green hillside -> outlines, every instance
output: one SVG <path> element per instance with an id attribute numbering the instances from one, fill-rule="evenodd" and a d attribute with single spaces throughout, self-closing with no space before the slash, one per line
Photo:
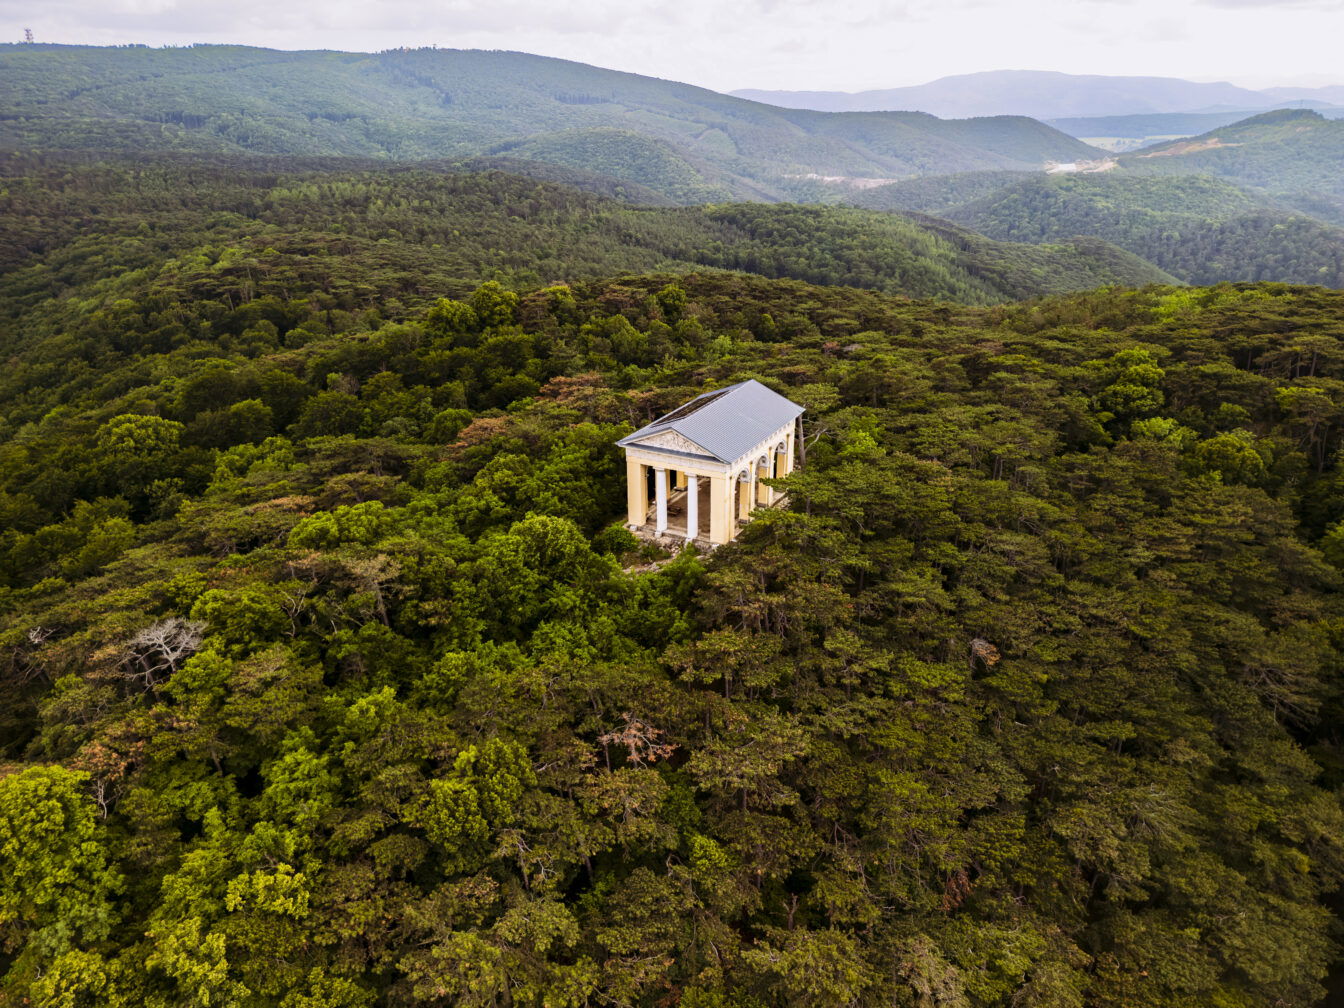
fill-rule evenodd
<path id="1" fill-rule="evenodd" d="M 853 202 L 870 207 L 922 209 L 1001 241 L 1030 243 L 1055 242 L 1081 235 L 1102 239 L 1157 265 L 1178 278 L 1194 284 L 1267 280 L 1344 287 L 1344 230 L 1308 216 L 1286 210 L 1276 201 L 1209 176 L 1152 176 L 1112 172 L 1055 176 L 990 173 L 913 180 L 855 194 Z"/>
<path id="2" fill-rule="evenodd" d="M 1 997 L 17 1004 L 389 1008 L 511 1004 L 673 1006 L 911 1005 L 1079 1005 L 1112 1008 L 1315 1003 L 1338 945 L 1328 908 L 1344 877 L 1340 723 L 1344 294 L 1278 286 L 1107 292 L 980 310 L 728 274 L 629 277 L 514 295 L 492 284 L 399 321 L 374 292 L 357 312 L 324 308 L 323 292 L 275 263 L 232 259 L 230 279 L 291 294 L 226 303 L 228 286 L 67 306 L 86 317 L 64 339 L 11 348 L 0 442 L 0 634 L 9 673 L 0 680 Z M 696 392 L 753 376 L 805 404 L 806 465 L 784 483 L 790 501 L 708 558 L 643 549 L 620 526 L 625 496 L 616 438 Z M 15 373 L 86 373 L 77 396 L 49 381 L 14 397 Z"/>
<path id="3" fill-rule="evenodd" d="M 1152 174 L 1207 174 L 1273 194 L 1302 209 L 1344 227 L 1344 174 L 1339 170 L 1344 161 L 1344 120 L 1328 119 L 1310 110 L 1279 110 L 1250 118 L 1191 138 L 1154 146 L 1124 157 L 1123 163 L 1128 170 Z"/>
<path id="4" fill-rule="evenodd" d="M 500 172 L 554 183 L 623 202 L 643 206 L 674 206 L 678 201 L 648 187 L 583 168 L 566 167 L 553 162 L 533 161 L 515 157 L 495 155 L 469 158 L 444 162 L 420 162 L 422 170 L 438 171 Z M 335 161 L 324 159 L 286 158 L 282 163 L 288 166 L 299 167 L 306 163 L 312 163 L 326 169 L 336 168 L 387 171 L 388 166 L 384 163 L 358 159 L 342 159 Z"/>
<path id="5" fill-rule="evenodd" d="M 1171 278 L 1117 249 L 1064 243 L 1044 248 L 1008 244 L 902 217 L 840 208 L 729 204 L 698 207 L 636 207 L 571 188 L 506 174 L 439 170 L 412 166 L 352 169 L 332 162 L 223 161 L 184 157 L 132 162 L 13 156 L 0 165 L 0 319 L 10 320 L 9 342 L 69 331 L 93 304 L 111 306 L 118 298 L 146 296 L 227 313 L 259 298 L 282 303 L 306 318 L 312 309 L 296 291 L 316 287 L 319 301 L 340 312 L 376 311 L 392 318 L 445 293 L 462 295 L 487 277 L 519 288 L 629 271 L 716 267 L 982 304 L 1109 283 L 1136 286 Z M 153 340 L 182 340 L 219 323 L 184 306 Z"/>
<path id="6" fill-rule="evenodd" d="M 906 210 L 937 216 L 944 216 L 968 203 L 1037 177 L 1037 173 L 1017 172 L 972 172 L 947 175 L 931 175 L 873 187 L 845 195 L 845 202 L 855 206 L 877 210 L 897 211 Z"/>
<path id="7" fill-rule="evenodd" d="M 0 85 L 5 95 L 0 144 L 23 149 L 147 150 L 357 156 L 412 159 L 476 156 L 522 141 L 560 154 L 568 165 L 625 172 L 625 180 L 648 184 L 644 158 L 654 140 L 662 164 L 653 181 L 672 169 L 670 195 L 722 189 L 740 198 L 781 198 L 806 174 L 898 178 L 922 173 L 1037 167 L 1046 161 L 1086 157 L 1093 149 L 1057 131 L 1021 116 L 948 122 L 917 113 L 829 114 L 778 109 L 690 86 L 520 53 L 421 49 L 379 53 L 285 52 L 222 45 L 170 49 L 0 45 Z M 699 179 L 684 177 L 688 166 L 704 175 Z M 619 150 L 627 133 L 631 150 Z"/>
<path id="8" fill-rule="evenodd" d="M 592 128 L 549 133 L 497 145 L 492 152 L 530 161 L 595 172 L 613 178 L 631 181 L 680 203 L 695 204 L 731 198 L 731 186 L 713 183 L 718 174 L 704 163 L 694 166 L 670 143 L 627 130 Z"/>

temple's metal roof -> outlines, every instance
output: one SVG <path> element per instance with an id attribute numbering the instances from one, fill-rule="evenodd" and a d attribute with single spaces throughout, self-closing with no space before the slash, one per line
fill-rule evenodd
<path id="1" fill-rule="evenodd" d="M 674 432 L 694 443 L 722 462 L 731 463 L 803 413 L 805 409 L 753 379 L 700 395 L 618 442 L 621 447 L 630 446 L 659 433 Z"/>

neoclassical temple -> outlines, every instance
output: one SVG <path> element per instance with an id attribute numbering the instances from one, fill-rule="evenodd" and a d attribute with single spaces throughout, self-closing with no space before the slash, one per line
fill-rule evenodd
<path id="1" fill-rule="evenodd" d="M 779 495 L 760 480 L 781 477 L 793 470 L 797 420 L 804 409 L 755 380 L 749 380 L 700 395 L 618 442 L 626 452 L 628 484 L 628 527 L 639 533 L 674 537 L 712 547 L 734 539 L 755 508 L 773 505 Z"/>

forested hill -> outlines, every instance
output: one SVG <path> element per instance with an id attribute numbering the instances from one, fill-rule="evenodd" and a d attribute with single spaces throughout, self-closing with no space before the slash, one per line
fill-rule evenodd
<path id="1" fill-rule="evenodd" d="M 1155 267 L 1103 242 L 1079 241 L 1041 247 L 999 243 L 934 222 L 855 210 L 763 204 L 641 208 L 571 188 L 497 172 L 466 172 L 424 167 L 347 168 L 341 162 L 303 165 L 194 158 L 111 160 L 14 156 L 0 161 L 0 309 L 6 348 L 98 330 L 127 346 L 172 345 L 228 330 L 238 337 L 261 326 L 273 344 L 289 328 L 328 330 L 332 311 L 397 318 L 445 293 L 463 295 L 487 277 L 516 287 L 642 270 L 710 266 L 980 304 L 1114 283 L 1134 286 L 1171 279 Z M 65 382 L 70 374 L 59 369 L 31 380 Z"/>
<path id="2" fill-rule="evenodd" d="M 996 194 L 1016 184 L 1037 178 L 1039 173 L 1021 172 L 984 171 L 952 174 L 947 176 L 928 176 L 870 187 L 846 195 L 844 201 L 850 205 L 879 210 L 908 210 L 943 217 L 978 199 Z"/>
<path id="3" fill-rule="evenodd" d="M 1171 141 L 1123 157 L 1126 170 L 1145 173 L 1178 174 L 1200 173 L 1213 175 L 1243 186 L 1249 186 L 1277 196 L 1301 210 L 1344 227 L 1344 174 L 1339 170 L 1344 161 L 1344 120 L 1328 119 L 1310 110 L 1280 110 L 1259 115 L 1186 140 Z"/>
<path id="4" fill-rule="evenodd" d="M 1328 120 L 1313 112 L 1286 110 L 1255 116 L 1195 138 L 1170 142 L 1119 158 L 1119 166 L 1106 172 L 1051 175 L 1017 172 L 975 172 L 904 180 L 845 194 L 844 201 L 868 208 L 924 212 L 943 217 L 998 240 L 1040 242 L 1084 234 L 1114 243 L 1186 281 L 1199 284 L 1233 280 L 1266 280 L 1344 286 L 1344 186 L 1338 166 L 1344 163 L 1344 121 Z"/>
<path id="5" fill-rule="evenodd" d="M 135 320 L 171 325 L 191 302 L 129 298 L 66 342 L 16 349 L 10 370 L 80 360 L 98 383 L 78 401 L 41 389 L 3 403 L 3 770 L 0 774 L 0 996 L 19 1005 L 365 1007 L 530 1004 L 699 1008 L 1070 1005 L 1124 1008 L 1314 1004 L 1337 945 L 1327 906 L 1343 880 L 1339 572 L 1344 563 L 1344 294 L 1282 285 L 1103 292 L 979 310 L 736 275 L 630 277 L 515 295 L 492 283 L 394 325 L 344 311 L 298 331 L 267 305 L 245 333 L 221 312 L 213 329 L 158 343 Z M 752 376 L 805 404 L 806 465 L 783 484 L 791 500 L 709 558 L 644 551 L 620 527 L 625 494 L 616 438 L 693 393 Z"/>
<path id="6" fill-rule="evenodd" d="M 508 153 L 515 149 L 544 153 L 543 159 L 648 185 L 686 203 L 708 198 L 778 198 L 793 192 L 803 174 L 884 178 L 991 168 L 1038 168 L 1048 160 L 1070 160 L 1095 154 L 1092 148 L 1034 120 L 1013 116 L 949 121 L 918 113 L 831 114 L 780 109 L 677 83 L 521 53 L 422 49 L 379 53 L 287 52 L 232 46 L 175 48 L 0 45 L 0 90 L 5 95 L 0 144 L 21 149 L 60 149 L 338 155 L 417 159 Z"/>
<path id="7" fill-rule="evenodd" d="M 1210 176 L 1154 176 L 1115 171 L 1097 174 L 1052 175 L 993 172 L 916 179 L 870 189 L 847 198 L 857 206 L 934 214 L 1001 241 L 1026 242 L 1060 241 L 1079 234 L 1109 241 L 1155 264 L 1184 281 L 1202 285 L 1230 280 L 1270 280 L 1344 287 L 1344 229 L 1287 208 L 1281 201 Z"/>

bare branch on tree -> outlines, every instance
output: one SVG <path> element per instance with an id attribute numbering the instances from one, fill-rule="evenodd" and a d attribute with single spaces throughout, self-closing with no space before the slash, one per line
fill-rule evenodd
<path id="1" fill-rule="evenodd" d="M 123 664 L 128 679 L 147 691 L 153 689 L 161 682 L 179 670 L 182 663 L 199 649 L 203 641 L 206 625 L 201 622 L 172 617 L 153 624 L 141 631 L 126 644 L 127 652 Z"/>

